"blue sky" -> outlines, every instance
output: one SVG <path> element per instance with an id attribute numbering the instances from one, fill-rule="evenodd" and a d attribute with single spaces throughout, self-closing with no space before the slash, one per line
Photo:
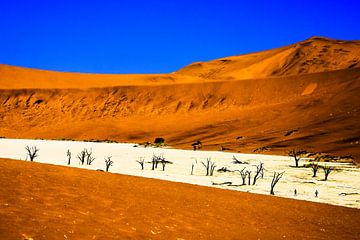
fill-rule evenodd
<path id="1" fill-rule="evenodd" d="M 50 1 L 36 1 L 0 0 L 0 63 L 60 71 L 111 73 L 162 73 L 171 72 L 195 61 L 205 61 L 221 57 L 263 50 L 290 44 L 316 35 L 348 40 L 360 40 L 360 1 L 353 0 L 331 1 L 302 0 L 286 1 L 237 1 L 233 0 L 201 1 L 192 0 L 142 1 L 138 0 L 116 1 L 103 0 L 99 1 Z"/>

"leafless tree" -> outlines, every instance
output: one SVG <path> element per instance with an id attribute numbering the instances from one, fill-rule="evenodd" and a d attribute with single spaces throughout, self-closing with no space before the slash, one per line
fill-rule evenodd
<path id="1" fill-rule="evenodd" d="M 312 169 L 313 173 L 313 176 L 311 177 L 316 177 L 317 172 L 320 166 L 319 166 L 318 162 L 314 163 L 310 163 L 312 164 L 310 165 Z"/>
<path id="2" fill-rule="evenodd" d="M 37 152 L 38 153 L 40 149 L 39 149 L 35 146 L 31 147 L 27 146 L 25 148 L 27 152 L 27 156 L 29 156 L 30 161 L 33 161 L 37 156 L 38 158 L 38 156 Z"/>
<path id="3" fill-rule="evenodd" d="M 234 170 L 240 173 L 242 180 L 242 185 L 246 185 L 247 170 L 246 172 L 244 167 L 242 170 Z"/>
<path id="4" fill-rule="evenodd" d="M 96 158 L 92 156 L 92 152 L 91 148 L 90 151 L 86 149 L 86 161 L 87 165 L 91 165 L 92 163 L 95 159 Z"/>
<path id="5" fill-rule="evenodd" d="M 192 163 L 191 174 L 192 175 L 193 175 L 194 165 L 194 163 Z"/>
<path id="6" fill-rule="evenodd" d="M 85 161 L 87 154 L 87 150 L 85 149 L 81 151 L 77 156 L 77 157 L 79 160 L 82 166 L 85 162 Z"/>
<path id="7" fill-rule="evenodd" d="M 263 172 L 264 166 L 263 168 L 263 163 L 260 163 L 260 164 L 256 166 L 256 171 L 255 175 L 253 179 L 253 185 L 255 185 L 258 178 L 259 179 L 262 175 L 263 177 Z"/>
<path id="8" fill-rule="evenodd" d="M 282 177 L 284 173 L 285 172 L 280 173 L 274 172 L 273 178 L 271 184 L 271 188 L 270 193 L 271 195 L 275 195 L 274 192 L 274 188 L 275 186 Z"/>
<path id="9" fill-rule="evenodd" d="M 324 180 L 325 181 L 327 181 L 328 177 L 328 175 L 335 169 L 333 167 L 327 166 L 323 166 L 322 169 L 323 167 L 325 177 Z"/>
<path id="10" fill-rule="evenodd" d="M 109 156 L 111 157 L 104 158 L 106 166 L 106 172 L 108 172 L 110 167 L 111 166 L 112 166 L 114 162 L 110 159 L 113 157 Z"/>
<path id="11" fill-rule="evenodd" d="M 92 156 L 92 150 L 89 151 L 88 149 L 84 148 L 77 156 L 77 157 L 82 165 L 85 163 L 88 165 L 91 165 L 92 163 L 95 159 L 96 158 Z"/>
<path id="12" fill-rule="evenodd" d="M 71 153 L 69 149 L 67 151 L 68 165 L 70 165 L 71 161 L 71 156 L 72 158 Z"/>
<path id="13" fill-rule="evenodd" d="M 248 185 L 252 184 L 251 183 L 251 171 L 247 170 L 246 172 L 248 179 Z"/>
<path id="14" fill-rule="evenodd" d="M 163 155 L 156 155 L 154 154 L 152 158 L 152 170 L 155 170 L 158 166 L 159 163 L 162 164 L 162 170 L 165 171 L 165 168 L 166 164 L 172 164 L 172 162 L 171 161 L 167 161 Z"/>
<path id="15" fill-rule="evenodd" d="M 159 163 L 160 162 L 164 159 L 163 155 L 157 155 L 153 154 L 152 161 L 152 170 L 156 170 L 154 169 L 157 168 Z"/>
<path id="16" fill-rule="evenodd" d="M 206 176 L 213 176 L 213 173 L 216 167 L 215 162 L 213 162 L 212 163 L 211 158 L 207 158 L 206 163 L 202 162 L 201 161 L 202 165 L 206 168 Z"/>
<path id="17" fill-rule="evenodd" d="M 307 152 L 308 151 L 300 150 L 296 150 L 292 149 L 294 150 L 290 150 L 288 154 L 289 156 L 294 157 L 295 163 L 295 167 L 299 167 L 299 161 L 300 161 L 302 157 L 306 156 Z"/>
<path id="18" fill-rule="evenodd" d="M 142 157 L 139 158 L 141 159 L 136 161 L 140 164 L 142 170 L 144 170 L 144 158 Z"/>

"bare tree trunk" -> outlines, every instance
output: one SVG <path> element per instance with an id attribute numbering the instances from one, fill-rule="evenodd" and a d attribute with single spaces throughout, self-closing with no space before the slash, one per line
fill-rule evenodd
<path id="1" fill-rule="evenodd" d="M 261 174 L 263 175 L 263 163 L 259 163 L 261 164 L 255 167 L 257 168 L 256 170 L 255 177 L 254 175 L 253 181 L 253 185 L 255 185 L 258 178 L 260 178 Z"/>
<path id="2" fill-rule="evenodd" d="M 285 172 L 280 173 L 274 172 L 273 178 L 271 184 L 271 188 L 270 193 L 271 195 L 275 195 L 274 192 L 274 188 L 275 186 L 282 177 L 284 173 Z"/>

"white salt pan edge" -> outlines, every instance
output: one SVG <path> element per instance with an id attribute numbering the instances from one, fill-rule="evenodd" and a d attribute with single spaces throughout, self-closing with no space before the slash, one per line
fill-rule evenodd
<path id="1" fill-rule="evenodd" d="M 26 159 L 25 146 L 37 146 L 40 150 L 36 162 L 67 166 L 66 151 L 70 150 L 72 154 L 71 167 L 76 167 L 93 170 L 105 169 L 104 157 L 111 156 L 114 163 L 109 172 L 158 179 L 176 182 L 180 182 L 192 184 L 269 195 L 271 179 L 274 172 L 285 172 L 283 177 L 275 187 L 275 196 L 311 201 L 356 208 L 360 208 L 360 169 L 354 165 L 337 163 L 322 163 L 336 167 L 336 171 L 330 173 L 328 181 L 322 181 L 324 176 L 323 171 L 319 169 L 317 178 L 313 178 L 311 168 L 293 168 L 294 161 L 291 157 L 259 154 L 246 154 L 211 151 L 202 151 L 180 150 L 167 148 L 133 147 L 137 144 L 121 143 L 101 143 L 69 141 L 16 139 L 0 139 L 0 157 L 22 160 Z M 240 185 L 242 180 L 238 172 L 219 173 L 216 170 L 223 167 L 233 170 L 240 170 L 244 168 L 251 171 L 253 176 L 257 166 L 260 162 L 264 162 L 265 174 L 264 179 L 259 179 L 255 185 L 234 187 L 225 185 L 213 185 L 212 183 L 232 182 L 233 185 Z M 145 157 L 145 162 L 150 162 L 153 154 L 161 154 L 169 161 L 173 163 L 166 165 L 165 172 L 161 170 L 161 164 L 155 171 L 151 171 L 151 163 L 145 163 L 145 169 L 141 170 L 140 165 L 135 161 Z M 80 165 L 76 155 L 85 148 L 92 149 L 93 155 L 96 159 L 91 166 Z M 210 157 L 216 164 L 216 169 L 213 176 L 205 176 L 206 171 L 201 162 Z M 248 164 L 233 164 L 233 156 L 242 161 L 250 162 Z M 319 191 L 319 197 L 315 197 L 315 190 Z M 194 164 L 194 171 L 192 176 L 191 173 L 192 164 Z M 301 160 L 301 165 L 307 160 Z M 297 195 L 293 196 L 296 188 Z M 341 193 L 350 194 L 345 196 Z"/>

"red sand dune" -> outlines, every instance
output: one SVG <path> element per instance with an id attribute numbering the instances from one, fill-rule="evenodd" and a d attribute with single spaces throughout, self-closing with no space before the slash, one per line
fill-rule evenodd
<path id="1" fill-rule="evenodd" d="M 360 233 L 359 221 L 360 217 L 359 210 L 355 209 L 240 192 L 128 176 L 29 162 L 0 159 L 0 239 L 22 239 L 26 237 L 36 239 L 203 239 L 345 239 L 359 239 Z"/>
<path id="2" fill-rule="evenodd" d="M 201 140 L 205 149 L 231 149 L 229 151 L 252 152 L 257 148 L 267 146 L 270 153 L 283 153 L 292 148 L 300 148 L 340 155 L 351 155 L 355 157 L 355 161 L 360 162 L 360 94 L 360 41 L 343 41 L 314 37 L 299 43 L 276 49 L 255 53 L 224 58 L 208 62 L 192 64 L 174 73 L 145 75 L 133 74 L 122 75 L 66 73 L 47 71 L 0 65 L 0 136 L 11 138 L 27 138 L 70 139 L 84 140 L 93 139 L 135 142 L 153 141 L 155 137 L 164 137 L 169 145 L 181 148 L 191 148 L 191 143 L 197 140 Z M 284 136 L 287 131 L 298 130 L 288 136 Z"/>

